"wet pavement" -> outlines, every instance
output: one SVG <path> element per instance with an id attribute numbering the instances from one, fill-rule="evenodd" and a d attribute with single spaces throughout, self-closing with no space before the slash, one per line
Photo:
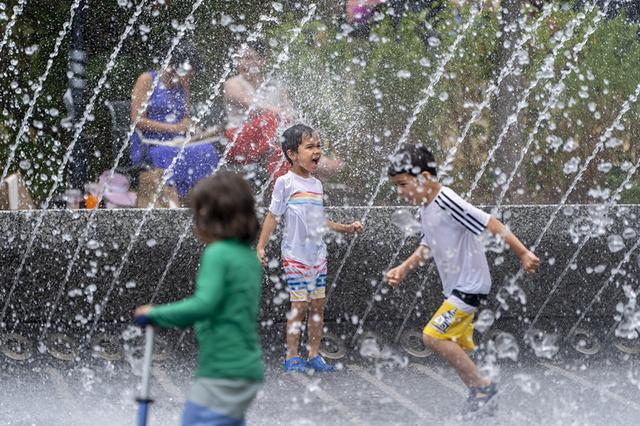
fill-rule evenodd
<path id="1" fill-rule="evenodd" d="M 448 424 L 596 425 L 603 424 L 640 425 L 640 356 L 613 353 L 560 361 L 525 356 L 517 363 L 510 360 L 498 360 L 492 370 L 500 384 L 499 407 L 494 416 L 465 422 L 458 416 L 467 393 L 462 383 L 448 366 L 434 357 L 408 359 L 401 357 L 378 360 L 360 358 L 338 362 L 339 371 L 331 374 L 315 375 L 283 373 L 277 365 L 268 365 L 265 385 L 248 414 L 248 425 L 411 425 Z M 0 365 L 0 425 L 117 425 L 134 424 L 136 409 L 134 399 L 139 381 L 137 360 L 108 362 L 95 357 L 69 362 L 35 358 L 20 362 L 2 358 Z M 152 384 L 151 425 L 177 425 L 196 361 L 194 355 L 173 356 L 155 363 Z"/>

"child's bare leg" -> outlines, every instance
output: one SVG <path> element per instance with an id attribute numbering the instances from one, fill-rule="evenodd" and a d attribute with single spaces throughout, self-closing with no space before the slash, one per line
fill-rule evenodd
<path id="1" fill-rule="evenodd" d="M 481 376 L 475 364 L 463 349 L 456 343 L 452 341 L 436 339 L 423 333 L 422 337 L 424 344 L 430 349 L 449 363 L 456 371 L 464 383 L 469 387 L 479 387 L 488 386 L 491 382 L 489 379 Z"/>
<path id="2" fill-rule="evenodd" d="M 287 349 L 287 354 L 286 359 L 298 356 L 298 349 L 303 319 L 307 310 L 308 302 L 291 302 L 291 309 L 287 315 L 286 337 Z"/>
<path id="3" fill-rule="evenodd" d="M 309 351 L 308 355 L 309 359 L 313 358 L 319 354 L 320 343 L 323 332 L 324 314 L 325 298 L 315 299 L 311 301 L 311 306 L 308 318 Z"/>

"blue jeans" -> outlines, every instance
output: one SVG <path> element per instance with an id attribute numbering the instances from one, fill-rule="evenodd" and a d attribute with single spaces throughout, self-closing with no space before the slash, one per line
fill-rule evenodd
<path id="1" fill-rule="evenodd" d="M 184 410 L 182 421 L 182 426 L 246 426 L 244 419 L 238 419 L 227 416 L 187 400 Z"/>

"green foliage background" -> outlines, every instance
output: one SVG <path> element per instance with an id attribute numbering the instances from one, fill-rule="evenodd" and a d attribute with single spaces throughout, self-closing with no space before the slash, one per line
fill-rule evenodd
<path id="1" fill-rule="evenodd" d="M 378 182 L 386 162 L 444 56 L 470 16 L 469 2 L 448 2 L 438 17 L 427 19 L 427 12 L 406 12 L 395 26 L 391 15 L 377 14 L 369 39 L 345 36 L 340 2 L 317 2 L 317 14 L 289 46 L 292 34 L 307 10 L 308 4 L 260 2 L 219 1 L 203 3 L 188 38 L 197 45 L 206 65 L 192 86 L 195 103 L 208 98 L 210 85 L 218 81 L 232 52 L 259 22 L 264 26 L 263 43 L 269 47 L 272 74 L 286 82 L 294 102 L 307 121 L 318 129 L 331 154 L 343 158 L 348 166 L 331 181 L 338 200 L 355 204 L 365 203 Z M 622 13 L 603 19 L 578 57 L 577 72 L 569 75 L 558 104 L 551 109 L 522 168 L 524 200 L 536 203 L 556 203 L 576 174 L 563 172 L 565 164 L 576 156 L 583 162 L 640 81 L 638 26 Z M 501 28 L 499 12 L 488 4 L 462 40 L 433 93 L 411 127 L 409 141 L 428 143 L 441 162 L 463 129 L 488 86 L 497 78 Z M 0 99 L 2 110 L 0 164 L 5 165 L 9 146 L 13 144 L 35 82 L 44 70 L 56 36 L 69 14 L 70 1 L 29 0 L 0 56 Z M 149 0 L 132 36 L 127 41 L 97 103 L 95 117 L 83 133 L 91 144 L 93 178 L 111 165 L 110 122 L 104 100 L 128 99 L 135 79 L 142 72 L 157 65 L 193 5 L 189 0 Z M 60 127 L 60 120 L 66 113 L 61 99 L 67 85 L 67 37 L 37 104 L 27 137 L 21 144 L 11 171 L 30 163 L 23 171 L 33 193 L 40 197 L 46 193 L 71 136 Z M 623 143 L 604 150 L 589 167 L 570 202 L 595 202 L 593 187 L 616 189 L 638 156 L 638 105 L 634 103 L 613 135 Z M 132 2 L 122 7 L 117 1 L 87 1 L 85 33 L 88 56 L 88 88 L 95 86 L 136 5 Z M 471 128 L 454 161 L 452 186 L 460 192 L 466 191 L 501 129 L 494 102 Z M 526 45 L 528 61 L 521 67 L 523 87 L 533 81 L 564 27 L 583 11 L 571 1 L 555 1 L 556 8 Z M 554 77 L 540 80 L 518 120 L 524 144 L 573 50 L 593 20 L 597 7 L 576 30 L 554 62 Z M 494 186 L 499 180 L 495 169 L 511 172 L 511 165 L 491 164 L 473 198 L 478 202 L 493 202 Z M 634 179 L 621 201 L 640 202 L 639 180 Z M 541 15 L 539 10 L 525 5 L 523 25 L 530 25 Z M 374 204 L 396 202 L 391 189 L 387 184 Z M 209 120 L 217 123 L 221 106 L 219 98 Z M 7 19 L 18 1 L 3 2 Z M 288 60 L 277 59 L 288 45 Z M 30 45 L 38 48 L 30 55 Z M 278 20 L 264 19 L 268 14 Z"/>

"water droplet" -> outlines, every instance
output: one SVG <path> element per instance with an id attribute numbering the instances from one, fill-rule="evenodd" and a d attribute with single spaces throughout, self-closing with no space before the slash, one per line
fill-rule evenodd
<path id="1" fill-rule="evenodd" d="M 222 14 L 220 21 L 221 25 L 226 27 L 227 26 L 233 22 L 233 19 L 229 16 L 225 14 Z"/>
<path id="2" fill-rule="evenodd" d="M 449 96 L 447 92 L 441 92 L 439 96 L 440 101 L 444 102 L 445 101 L 449 98 Z"/>
<path id="3" fill-rule="evenodd" d="M 473 327 L 481 333 L 483 333 L 490 328 L 493 324 L 495 320 L 495 315 L 493 311 L 489 309 L 483 309 L 478 315 Z"/>
<path id="4" fill-rule="evenodd" d="M 126 288 L 135 288 L 137 285 L 135 281 L 133 280 L 129 280 L 125 285 Z"/>
<path id="5" fill-rule="evenodd" d="M 597 167 L 600 172 L 607 173 L 613 168 L 612 163 L 608 162 L 600 162 Z"/>
<path id="6" fill-rule="evenodd" d="M 381 350 L 380 346 L 377 341 L 374 337 L 366 337 L 362 342 L 360 348 L 360 355 L 366 358 L 376 358 L 380 357 Z"/>
<path id="7" fill-rule="evenodd" d="M 24 49 L 25 53 L 27 56 L 31 56 L 38 50 L 39 46 L 37 45 L 33 45 L 28 47 L 27 47 Z"/>
<path id="8" fill-rule="evenodd" d="M 245 32 L 247 28 L 246 27 L 245 25 L 230 25 L 229 28 L 232 32 L 236 33 L 240 33 Z"/>
<path id="9" fill-rule="evenodd" d="M 519 353 L 519 347 L 515 338 L 511 333 L 501 332 L 496 336 L 494 340 L 498 358 L 502 359 L 506 358 L 515 361 L 517 361 Z"/>
<path id="10" fill-rule="evenodd" d="M 31 163 L 29 160 L 25 159 L 24 159 L 19 162 L 19 167 L 23 170 L 27 170 L 31 168 Z"/>
<path id="11" fill-rule="evenodd" d="M 440 39 L 434 36 L 430 36 L 427 41 L 430 47 L 436 47 L 440 45 L 441 43 Z"/>
<path id="12" fill-rule="evenodd" d="M 624 241 L 621 236 L 617 235 L 613 234 L 615 235 L 610 235 L 607 239 L 608 249 L 609 247 L 610 252 L 615 253 L 621 250 L 625 247 L 625 245 Z"/>
<path id="13" fill-rule="evenodd" d="M 397 72 L 396 76 L 399 78 L 403 79 L 407 79 L 411 77 L 411 73 L 407 70 L 401 70 Z"/>
<path id="14" fill-rule="evenodd" d="M 411 211 L 407 209 L 398 209 L 392 213 L 391 220 L 392 224 L 399 228 L 406 236 L 409 236 L 418 233 L 421 229 L 421 225 L 415 218 Z"/>
<path id="15" fill-rule="evenodd" d="M 558 335 L 554 334 L 548 334 L 540 330 L 532 329 L 525 336 L 525 340 L 534 351 L 536 356 L 551 359 L 559 350 L 559 346 L 557 345 Z"/>
<path id="16" fill-rule="evenodd" d="M 618 146 L 623 144 L 623 141 L 620 139 L 613 137 L 612 136 L 605 144 L 605 146 L 608 148 L 614 148 Z"/>
<path id="17" fill-rule="evenodd" d="M 633 239 L 637 236 L 636 232 L 633 228 L 629 227 L 623 231 L 622 237 L 625 239 Z"/>
<path id="18" fill-rule="evenodd" d="M 580 157 L 573 157 L 568 161 L 564 164 L 563 171 L 566 174 L 571 174 L 577 172 L 580 161 Z"/>
<path id="19" fill-rule="evenodd" d="M 146 241 L 146 245 L 149 247 L 153 247 L 156 246 L 157 243 L 155 239 L 154 240 L 153 238 Z"/>
<path id="20" fill-rule="evenodd" d="M 283 9 L 283 5 L 281 3 L 277 2 L 272 2 L 271 5 L 274 10 L 278 12 L 282 12 Z"/>
<path id="21" fill-rule="evenodd" d="M 87 248 L 94 250 L 98 248 L 99 248 L 100 244 L 98 241 L 92 239 L 87 242 Z"/>

